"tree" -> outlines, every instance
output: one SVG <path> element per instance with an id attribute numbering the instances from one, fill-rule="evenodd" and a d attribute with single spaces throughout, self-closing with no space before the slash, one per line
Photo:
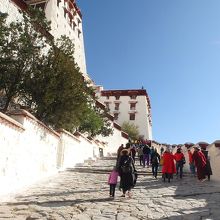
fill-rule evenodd
<path id="1" fill-rule="evenodd" d="M 137 140 L 139 137 L 139 131 L 138 126 L 134 125 L 133 123 L 125 122 L 124 122 L 121 127 L 122 127 L 122 130 L 126 132 L 127 134 L 128 132 L 129 137 L 133 140 Z"/>
<path id="2" fill-rule="evenodd" d="M 54 128 L 63 128 L 71 131 L 80 125 L 84 115 L 89 107 L 89 103 L 93 94 L 93 89 L 89 87 L 87 82 L 85 81 L 74 60 L 73 55 L 74 47 L 69 38 L 63 37 L 57 41 L 58 42 L 53 45 L 48 52 L 48 57 L 42 62 L 38 68 L 39 72 L 34 73 L 31 78 L 25 79 L 23 91 L 26 95 L 22 95 L 23 101 L 34 113 L 40 120 Z"/>
<path id="3" fill-rule="evenodd" d="M 105 111 L 103 111 L 93 105 L 88 108 L 86 114 L 84 114 L 84 118 L 82 121 L 80 126 L 79 127 L 79 131 L 82 132 L 88 132 L 89 136 L 93 137 L 97 135 L 108 136 L 111 134 L 112 134 L 113 130 L 111 127 L 111 123 L 110 122 L 106 116 L 107 112 Z"/>
<path id="4" fill-rule="evenodd" d="M 4 94 L 5 102 L 2 111 L 5 112 L 7 111 L 10 104 L 14 100 L 20 97 L 21 93 L 22 85 L 25 78 L 33 76 L 32 75 L 44 58 L 42 51 L 46 48 L 47 44 L 46 43 L 47 41 L 43 34 L 35 29 L 32 23 L 32 19 L 23 12 L 23 21 L 18 22 L 18 21 L 7 24 L 6 21 L 6 16 L 1 16 L 0 23 L 0 91 Z M 34 21 L 39 26 L 44 23 L 44 19 L 39 18 Z"/>
<path id="5" fill-rule="evenodd" d="M 30 9 L 30 15 L 23 13 L 23 21 L 7 24 L 5 15 L 0 15 L 0 91 L 6 100 L 2 109 L 3 112 L 7 112 L 10 104 L 15 101 L 28 110 L 47 125 L 55 129 L 63 128 L 69 131 L 73 131 L 77 128 L 84 132 L 88 132 L 92 136 L 100 134 L 106 136 L 111 134 L 110 122 L 107 119 L 105 113 L 96 108 L 94 102 L 94 91 L 85 80 L 73 57 L 74 51 L 74 46 L 71 40 L 64 36 L 56 41 L 48 35 L 49 26 L 41 12 Z"/>

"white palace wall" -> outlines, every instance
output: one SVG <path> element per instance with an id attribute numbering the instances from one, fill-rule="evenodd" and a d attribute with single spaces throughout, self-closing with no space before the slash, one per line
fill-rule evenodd
<path id="1" fill-rule="evenodd" d="M 213 174 L 211 177 L 211 179 L 216 181 L 220 181 L 220 148 L 218 147 L 216 147 L 215 143 L 212 144 L 207 147 L 208 153 L 209 151 L 210 162 Z"/>
<path id="2" fill-rule="evenodd" d="M 127 142 L 127 139 L 121 136 L 121 131 L 114 128 L 114 134 L 109 138 L 102 139 L 109 142 L 105 144 L 102 143 L 101 137 L 96 138 L 100 140 L 90 140 L 82 134 L 78 133 L 74 135 L 64 130 L 56 132 L 46 126 L 27 111 L 20 110 L 10 115 L 10 117 L 0 112 L 0 191 L 0 195 L 10 193 L 33 183 L 41 179 L 54 174 L 61 170 L 73 167 L 79 163 L 83 163 L 87 159 L 95 159 L 100 156 L 100 150 L 102 150 L 104 155 L 111 153 L 115 153 L 119 144 Z"/>
<path id="3" fill-rule="evenodd" d="M 122 133 L 120 129 L 115 128 L 113 124 L 112 123 L 113 130 L 113 134 L 107 137 L 99 136 L 98 139 L 103 142 L 107 145 L 107 149 L 109 150 L 104 150 L 104 156 L 107 156 L 108 153 L 112 154 L 117 152 L 118 147 L 122 144 L 126 145 L 127 142 L 128 144 L 128 139 L 122 136 Z"/>

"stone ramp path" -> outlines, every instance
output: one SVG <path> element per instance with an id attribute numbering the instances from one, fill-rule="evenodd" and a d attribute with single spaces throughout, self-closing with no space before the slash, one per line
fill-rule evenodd
<path id="1" fill-rule="evenodd" d="M 175 179 L 170 183 L 163 183 L 161 178 L 153 179 L 151 175 L 140 175 L 136 186 L 132 193 L 132 199 L 126 198 L 120 198 L 121 193 L 118 189 L 114 200 L 108 197 L 109 189 L 107 182 L 108 174 L 115 162 L 114 158 L 110 158 L 94 162 L 89 162 L 74 169 L 69 169 L 54 176 L 31 187 L 23 192 L 16 194 L 15 197 L 7 201 L 0 203 L 0 219 L 35 220 L 71 220 L 125 220 L 164 219 L 181 220 L 188 219 L 195 220 L 199 219 L 214 220 L 220 220 L 220 188 L 218 184 L 213 181 L 200 183 L 194 178 L 186 175 L 183 180 Z M 145 173 L 147 168 L 144 169 L 137 165 L 138 172 Z"/>

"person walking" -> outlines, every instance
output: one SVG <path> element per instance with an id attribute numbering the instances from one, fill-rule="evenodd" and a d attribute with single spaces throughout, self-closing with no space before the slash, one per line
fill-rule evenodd
<path id="1" fill-rule="evenodd" d="M 147 161 L 147 167 L 149 167 L 149 164 L 150 160 L 149 162 L 150 158 L 150 149 L 148 145 L 144 145 L 143 150 L 143 167 L 145 167 Z"/>
<path id="2" fill-rule="evenodd" d="M 181 180 L 183 176 L 183 167 L 185 163 L 185 157 L 183 153 L 182 152 L 181 148 L 178 148 L 175 154 L 174 153 L 174 157 L 176 161 L 176 175 L 178 179 L 178 175 L 179 176 Z"/>
<path id="3" fill-rule="evenodd" d="M 201 147 L 201 151 L 204 155 L 206 159 L 205 172 L 206 175 L 209 181 L 210 181 L 210 177 L 212 174 L 212 170 L 210 162 L 210 159 L 208 155 L 208 150 L 207 152 L 206 147 Z"/>
<path id="4" fill-rule="evenodd" d="M 118 147 L 117 152 L 117 154 L 116 165 L 117 170 L 119 166 L 119 163 L 121 152 L 124 148 L 125 149 L 123 144 L 122 144 Z"/>
<path id="5" fill-rule="evenodd" d="M 115 194 L 115 190 L 117 183 L 119 174 L 116 167 L 115 166 L 109 175 L 108 182 L 108 183 L 110 187 L 110 189 L 109 196 L 114 198 Z"/>
<path id="6" fill-rule="evenodd" d="M 140 164 L 141 167 L 143 163 L 143 147 L 141 145 L 139 146 L 137 151 Z"/>
<path id="7" fill-rule="evenodd" d="M 167 148 L 163 154 L 163 160 L 162 173 L 163 181 L 165 182 L 167 177 L 168 181 L 169 183 L 170 181 L 170 179 L 173 178 L 173 174 L 176 173 L 176 168 L 174 162 L 174 156 L 171 152 L 170 148 L 168 146 Z"/>
<path id="8" fill-rule="evenodd" d="M 202 182 L 206 180 L 206 160 L 205 156 L 201 151 L 201 149 L 199 145 L 195 145 L 197 146 L 194 146 L 194 151 L 192 156 L 192 160 L 195 165 L 197 169 L 197 176 L 198 180 Z"/>
<path id="9" fill-rule="evenodd" d="M 123 149 L 125 150 L 122 150 L 120 159 L 119 164 L 119 174 L 121 179 L 120 180 L 120 188 L 122 189 L 123 193 L 121 196 L 121 197 L 125 197 L 126 191 L 127 193 L 129 198 L 131 198 L 131 190 L 134 186 L 136 181 L 135 174 L 135 169 L 132 157 L 130 155 L 129 157 L 129 152 L 127 149 Z"/>
<path id="10" fill-rule="evenodd" d="M 135 145 L 132 145 L 132 146 L 130 150 L 132 159 L 133 159 L 134 165 L 135 163 L 136 149 Z"/>
<path id="11" fill-rule="evenodd" d="M 157 149 L 155 148 L 151 155 L 151 159 L 152 171 L 152 175 L 157 179 L 158 168 L 160 161 L 160 156 L 157 151 Z"/>
<path id="12" fill-rule="evenodd" d="M 124 145 L 122 144 L 118 147 L 117 154 L 117 160 L 120 156 L 120 154 L 123 149 L 124 149 Z"/>
<path id="13" fill-rule="evenodd" d="M 164 149 L 163 145 L 160 149 L 160 154 L 162 157 L 164 150 Z"/>
<path id="14" fill-rule="evenodd" d="M 191 174 L 194 176 L 196 175 L 195 169 L 195 165 L 192 158 L 193 153 L 192 152 L 190 148 L 187 149 L 189 160 L 189 166 Z"/>

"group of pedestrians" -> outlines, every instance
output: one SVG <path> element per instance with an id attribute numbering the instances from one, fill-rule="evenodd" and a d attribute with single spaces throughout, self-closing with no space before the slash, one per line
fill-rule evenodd
<path id="1" fill-rule="evenodd" d="M 208 155 L 208 152 L 205 147 L 201 148 L 199 145 L 195 145 L 192 149 L 188 148 L 189 165 L 192 176 L 197 176 L 198 180 L 202 182 L 206 180 L 210 180 L 210 175 L 212 175 L 212 171 Z M 176 177 L 182 179 L 183 177 L 183 169 L 184 165 L 186 162 L 185 157 L 180 146 L 177 150 L 175 154 L 172 154 L 171 148 L 167 147 L 165 151 L 162 155 L 162 173 L 163 181 L 165 182 L 167 178 L 169 183 L 175 173 Z"/>
<path id="2" fill-rule="evenodd" d="M 118 176 L 120 176 L 120 180 L 119 189 L 123 191 L 121 197 L 125 197 L 127 195 L 130 199 L 131 197 L 131 189 L 135 186 L 137 178 L 137 172 L 135 168 L 134 161 L 135 156 L 132 153 L 132 149 L 130 143 L 127 143 L 125 147 L 122 145 L 118 148 L 116 165 L 113 169 L 109 176 L 108 183 L 110 186 L 110 197 L 114 198 L 115 194 L 115 189 L 117 184 L 118 178 Z"/>
<path id="3" fill-rule="evenodd" d="M 158 171 L 159 166 L 162 166 L 162 178 L 165 183 L 167 179 L 169 183 L 175 174 L 177 178 L 183 179 L 183 168 L 186 160 L 181 147 L 178 147 L 175 153 L 172 152 L 173 149 L 170 146 L 165 148 L 161 147 L 159 155 L 156 148 L 151 147 L 146 144 L 134 145 L 128 143 L 125 147 L 123 144 L 118 148 L 116 165 L 113 169 L 109 176 L 108 183 L 110 186 L 110 197 L 115 197 L 115 190 L 117 183 L 119 175 L 120 179 L 119 189 L 123 191 L 121 197 L 125 197 L 126 195 L 131 199 L 131 189 L 135 186 L 137 178 L 137 172 L 135 168 L 135 157 L 137 152 L 139 160 L 139 164 L 144 167 L 147 165 L 148 169 L 151 165 L 152 169 L 152 174 L 155 179 L 157 179 Z M 199 181 L 203 182 L 206 179 L 210 180 L 210 175 L 212 175 L 212 172 L 207 150 L 204 148 L 201 149 L 199 145 L 195 145 L 193 148 L 188 148 L 188 153 L 189 165 L 192 176 L 197 176 Z"/>

